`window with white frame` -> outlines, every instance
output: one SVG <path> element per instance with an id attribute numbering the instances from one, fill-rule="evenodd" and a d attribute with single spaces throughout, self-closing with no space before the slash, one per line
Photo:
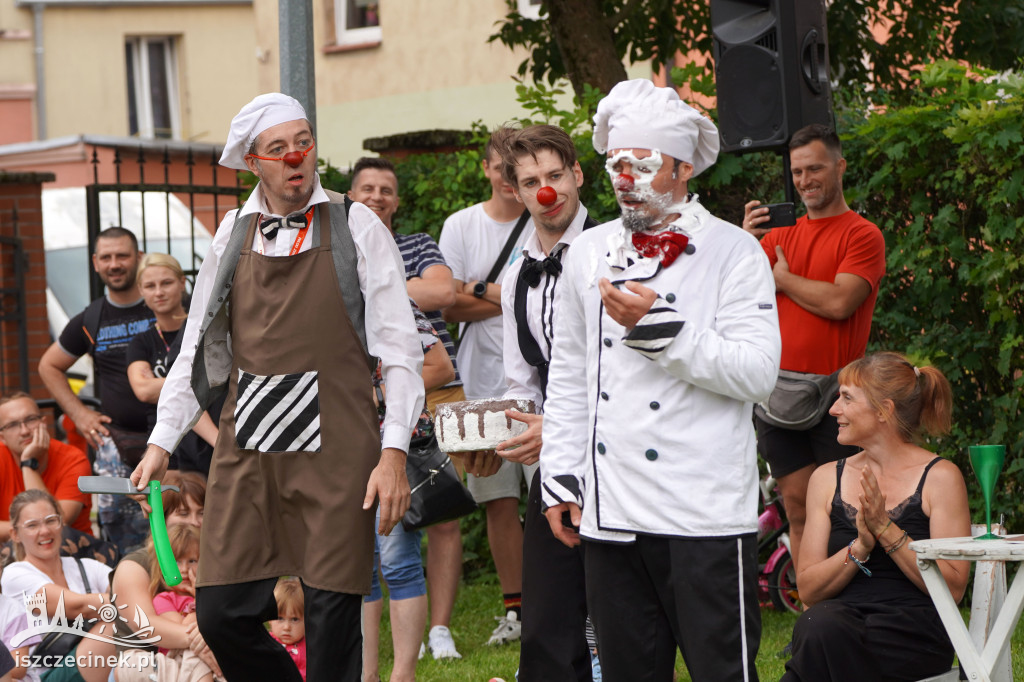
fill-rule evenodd
<path id="1" fill-rule="evenodd" d="M 127 38 L 125 46 L 127 83 L 129 129 L 130 135 L 148 138 L 179 139 L 181 135 L 175 38 L 167 36 L 138 36 Z"/>
<path id="2" fill-rule="evenodd" d="M 380 22 L 379 0 L 334 0 L 335 10 L 336 36 L 336 44 L 341 46 L 380 43 L 382 38 Z"/>
<path id="3" fill-rule="evenodd" d="M 517 7 L 519 12 L 523 17 L 533 19 L 540 19 L 540 8 L 542 0 L 517 0 Z"/>

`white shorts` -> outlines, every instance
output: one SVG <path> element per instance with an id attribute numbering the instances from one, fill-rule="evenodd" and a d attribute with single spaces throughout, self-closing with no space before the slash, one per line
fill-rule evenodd
<path id="1" fill-rule="evenodd" d="M 526 487 L 528 492 L 534 473 L 539 466 L 539 462 L 529 465 L 525 465 L 505 460 L 496 474 L 486 477 L 481 477 L 471 474 L 467 474 L 467 486 L 477 503 L 481 504 L 503 498 L 512 498 L 519 499 L 522 494 L 522 485 L 525 478 Z"/>

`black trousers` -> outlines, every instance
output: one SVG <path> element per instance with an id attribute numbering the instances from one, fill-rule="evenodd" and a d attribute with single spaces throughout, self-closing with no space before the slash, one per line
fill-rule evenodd
<path id="1" fill-rule="evenodd" d="M 541 507 L 540 468 L 534 474 L 526 506 L 523 554 L 522 627 L 519 676 L 519 682 L 591 682 L 593 678 L 590 654 L 585 635 L 587 612 L 583 552 L 582 545 L 571 549 L 555 538 Z"/>
<path id="2" fill-rule="evenodd" d="M 197 589 L 197 620 L 200 632 L 217 659 L 228 682 L 251 682 L 261 680 L 280 682 L 303 682 L 298 670 L 286 650 L 271 637 L 264 625 L 266 621 L 278 618 L 278 610 L 273 591 L 278 579 L 271 578 L 252 582 L 218 586 L 201 587 Z M 307 659 L 307 682 L 360 682 L 362 669 L 361 595 L 346 594 L 316 589 L 303 584 Z"/>
<path id="3" fill-rule="evenodd" d="M 782 682 L 865 682 L 872 679 L 881 682 L 904 682 L 921 679 L 947 672 L 951 669 L 954 651 L 936 610 L 931 604 L 914 606 L 880 597 L 878 604 L 850 604 L 835 598 L 819 602 L 801 615 L 794 629 L 793 638 L 793 656 L 787 663 Z M 908 589 L 915 589 L 907 580 Z"/>
<path id="4" fill-rule="evenodd" d="M 671 682 L 678 645 L 693 682 L 757 682 L 755 662 L 760 640 L 761 626 L 757 592 L 756 536 L 752 533 L 739 536 L 711 538 L 669 538 L 638 535 L 635 543 L 619 544 L 584 541 L 587 594 L 590 614 L 596 628 L 604 682 Z"/>

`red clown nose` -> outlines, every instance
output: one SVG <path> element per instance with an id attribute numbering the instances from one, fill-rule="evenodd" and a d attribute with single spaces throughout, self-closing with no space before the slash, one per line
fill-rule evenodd
<path id="1" fill-rule="evenodd" d="M 623 192 L 631 192 L 634 188 L 634 181 L 631 176 L 624 174 L 620 174 L 614 179 L 613 186 L 615 190 Z"/>
<path id="2" fill-rule="evenodd" d="M 296 168 L 301 165 L 304 160 L 305 156 L 302 152 L 294 151 L 285 154 L 282 159 L 287 165 L 293 168 Z"/>
<path id="3" fill-rule="evenodd" d="M 539 189 L 536 196 L 539 203 L 545 206 L 549 206 L 555 203 L 557 199 L 557 194 L 555 190 L 548 186 L 546 186 Z"/>

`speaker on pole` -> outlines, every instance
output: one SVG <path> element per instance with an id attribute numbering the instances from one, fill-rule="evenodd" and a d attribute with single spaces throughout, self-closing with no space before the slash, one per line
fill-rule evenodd
<path id="1" fill-rule="evenodd" d="M 833 124 L 827 41 L 826 11 L 824 0 L 710 0 L 711 20 L 718 104 L 721 151 L 743 152 L 768 150 L 783 151 L 795 130 L 812 123 Z"/>

